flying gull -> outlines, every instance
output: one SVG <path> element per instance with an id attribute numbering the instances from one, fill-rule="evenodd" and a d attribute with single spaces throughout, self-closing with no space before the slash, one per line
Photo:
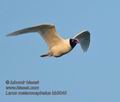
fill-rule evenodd
<path id="1" fill-rule="evenodd" d="M 84 52 L 86 52 L 88 50 L 90 42 L 90 32 L 86 30 L 81 32 L 77 34 L 72 38 L 64 39 L 58 34 L 55 28 L 55 25 L 51 24 L 42 24 L 40 25 L 31 27 L 22 29 L 11 33 L 6 36 L 15 36 L 23 34 L 25 34 L 33 32 L 38 32 L 43 38 L 47 44 L 49 49 L 48 51 L 49 52 L 40 56 L 42 57 L 51 56 L 55 57 L 59 57 L 63 55 L 68 53 L 69 52 L 78 44 L 80 44 L 81 47 Z"/>

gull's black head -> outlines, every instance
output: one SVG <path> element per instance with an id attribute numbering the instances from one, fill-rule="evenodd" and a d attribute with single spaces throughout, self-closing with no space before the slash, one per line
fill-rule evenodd
<path id="1" fill-rule="evenodd" d="M 74 48 L 78 42 L 78 40 L 76 39 L 70 39 L 69 42 L 70 40 L 70 44 L 72 48 Z"/>

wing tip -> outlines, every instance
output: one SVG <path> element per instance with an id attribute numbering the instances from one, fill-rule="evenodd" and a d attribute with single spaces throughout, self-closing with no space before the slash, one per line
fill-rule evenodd
<path id="1" fill-rule="evenodd" d="M 84 30 L 79 33 L 81 34 L 85 34 L 90 35 L 90 31 L 86 30 Z"/>

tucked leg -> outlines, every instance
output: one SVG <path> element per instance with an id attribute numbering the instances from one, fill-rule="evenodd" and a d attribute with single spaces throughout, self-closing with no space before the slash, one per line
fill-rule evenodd
<path id="1" fill-rule="evenodd" d="M 44 54 L 39 57 L 45 57 L 54 55 L 51 53 L 53 52 L 49 52 L 46 54 Z"/>
<path id="2" fill-rule="evenodd" d="M 39 56 L 41 57 L 45 57 L 49 56 L 49 53 L 45 54 Z"/>

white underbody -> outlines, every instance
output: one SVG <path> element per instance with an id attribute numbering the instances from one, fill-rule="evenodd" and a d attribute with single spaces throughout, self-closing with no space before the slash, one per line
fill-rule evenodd
<path id="1" fill-rule="evenodd" d="M 71 47 L 69 41 L 69 39 L 65 39 L 67 40 L 62 40 L 62 41 L 58 43 L 54 46 L 51 48 L 50 47 L 48 54 L 49 52 L 50 56 L 58 57 L 63 55 L 69 52 L 70 50 L 71 52 Z"/>

